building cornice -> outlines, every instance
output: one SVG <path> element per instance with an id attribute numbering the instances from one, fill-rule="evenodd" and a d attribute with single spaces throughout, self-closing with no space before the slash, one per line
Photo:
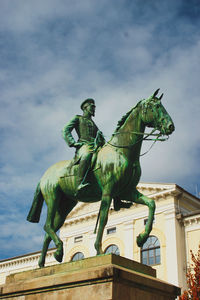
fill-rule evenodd
<path id="1" fill-rule="evenodd" d="M 33 265 L 37 267 L 37 263 L 41 253 L 41 251 L 37 251 L 37 252 L 30 253 L 25 255 L 15 257 L 3 260 L 0 261 L 0 271 L 5 271 L 3 272 L 10 271 L 13 269 L 17 269 L 20 270 L 20 268 L 24 268 L 29 266 L 33 266 Z M 49 261 L 52 260 L 54 252 L 55 252 L 56 248 L 51 248 L 53 249 L 48 250 L 46 258 L 48 262 Z"/>
<path id="2" fill-rule="evenodd" d="M 183 218 L 183 223 L 185 227 L 191 226 L 193 225 L 200 224 L 200 213 L 199 215 L 195 215 L 186 217 Z"/>

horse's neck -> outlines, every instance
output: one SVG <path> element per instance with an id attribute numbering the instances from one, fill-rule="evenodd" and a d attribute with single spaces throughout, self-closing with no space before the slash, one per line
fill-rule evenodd
<path id="1" fill-rule="evenodd" d="M 134 160 L 134 161 L 139 158 L 139 156 L 141 148 L 143 135 L 145 127 L 140 117 L 139 109 L 137 107 L 130 115 L 127 119 L 124 124 L 112 138 L 111 143 L 119 147 L 120 151 L 121 152 L 130 160 Z M 124 147 L 120 147 L 121 146 L 126 146 Z"/>

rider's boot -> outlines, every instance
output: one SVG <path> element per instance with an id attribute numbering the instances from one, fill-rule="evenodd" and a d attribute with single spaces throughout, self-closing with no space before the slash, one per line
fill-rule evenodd
<path id="1" fill-rule="evenodd" d="M 87 159 L 82 159 L 79 166 L 78 177 L 78 185 L 76 195 L 77 197 L 88 185 L 89 187 L 90 183 L 86 181 L 87 174 L 89 169 L 90 161 L 91 160 L 90 157 L 85 158 Z"/>

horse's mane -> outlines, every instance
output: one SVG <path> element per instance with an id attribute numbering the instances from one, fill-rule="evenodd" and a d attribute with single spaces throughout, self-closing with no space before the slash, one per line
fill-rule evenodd
<path id="1" fill-rule="evenodd" d="M 116 133 L 123 125 L 133 110 L 140 104 L 142 100 L 138 102 L 135 107 L 134 107 L 124 115 L 123 114 L 122 118 L 118 121 L 117 126 L 114 132 Z"/>

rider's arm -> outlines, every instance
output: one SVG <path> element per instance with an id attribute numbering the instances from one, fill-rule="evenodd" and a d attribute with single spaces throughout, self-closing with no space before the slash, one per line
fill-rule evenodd
<path id="1" fill-rule="evenodd" d="M 64 139 L 69 146 L 70 147 L 71 147 L 75 146 L 76 142 L 73 137 L 71 133 L 73 129 L 76 129 L 77 128 L 79 123 L 79 118 L 77 114 L 76 116 L 67 123 L 64 127 L 62 131 L 62 135 Z"/>
<path id="2" fill-rule="evenodd" d="M 100 130 L 98 130 L 97 134 L 97 138 L 98 136 L 100 146 L 103 146 L 106 142 L 106 141 L 103 134 Z"/>
<path id="3" fill-rule="evenodd" d="M 95 149 L 96 149 L 103 146 L 105 143 L 106 142 L 102 132 L 97 128 L 98 129 L 95 140 Z"/>

